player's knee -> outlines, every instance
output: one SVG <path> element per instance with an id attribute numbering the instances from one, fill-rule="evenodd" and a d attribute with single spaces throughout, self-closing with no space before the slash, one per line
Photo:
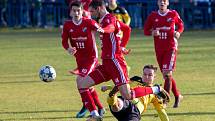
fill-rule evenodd
<path id="1" fill-rule="evenodd" d="M 78 89 L 84 88 L 82 86 L 82 82 L 81 84 L 80 80 L 76 80 L 77 86 Z"/>
<path id="2" fill-rule="evenodd" d="M 80 78 L 77 80 L 77 86 L 79 89 L 84 88 L 88 88 L 94 86 L 95 84 L 91 77 L 87 76 Z"/>
<path id="3" fill-rule="evenodd" d="M 165 80 L 168 79 L 170 79 L 172 76 L 171 72 L 163 72 L 163 76 Z"/>

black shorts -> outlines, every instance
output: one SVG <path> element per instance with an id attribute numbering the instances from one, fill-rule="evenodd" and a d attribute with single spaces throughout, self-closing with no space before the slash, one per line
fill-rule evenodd
<path id="1" fill-rule="evenodd" d="M 122 99 L 123 102 L 123 106 L 122 110 L 121 110 L 118 112 L 113 112 L 111 109 L 110 110 L 114 117 L 119 121 L 140 121 L 141 117 L 140 113 L 138 109 L 131 101 L 127 100 L 126 100 L 120 96 L 118 96 L 118 98 Z M 109 107 L 110 108 L 110 105 Z"/>

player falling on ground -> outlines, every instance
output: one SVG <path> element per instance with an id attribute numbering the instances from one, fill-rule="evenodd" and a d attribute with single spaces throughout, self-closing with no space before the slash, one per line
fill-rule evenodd
<path id="1" fill-rule="evenodd" d="M 127 74 L 126 63 L 122 51 L 126 51 L 125 47 L 120 47 L 120 38 L 118 37 L 118 33 L 120 30 L 120 25 L 119 23 L 113 15 L 107 12 L 105 4 L 106 3 L 102 0 L 92 0 L 91 5 L 90 3 L 89 9 L 91 13 L 91 15 L 97 18 L 100 18 L 100 23 L 101 29 L 99 29 L 100 33 L 100 37 L 102 45 L 102 54 L 101 52 L 102 65 L 100 65 L 93 71 L 88 75 L 84 77 L 84 79 L 78 82 L 78 89 L 82 92 L 81 95 L 84 100 L 82 100 L 86 103 L 86 107 L 89 109 L 91 117 L 90 116 L 89 121 L 92 120 L 102 120 L 102 119 L 99 115 L 92 97 L 89 93 L 88 89 L 92 86 L 97 85 L 101 83 L 106 81 L 113 80 L 114 83 L 118 88 L 123 98 L 130 100 L 134 99 L 134 98 L 143 96 L 149 94 L 155 93 L 159 93 L 163 89 L 159 86 L 147 87 L 137 87 L 133 89 L 131 89 L 129 83 L 128 85 L 129 79 Z"/>
<path id="2" fill-rule="evenodd" d="M 183 22 L 178 14 L 175 10 L 170 10 L 167 8 L 169 4 L 169 0 L 158 0 L 157 2 L 159 9 L 158 11 L 153 11 L 148 17 L 144 26 L 144 34 L 147 35 L 152 35 L 154 38 L 154 43 L 156 56 L 161 72 L 162 70 L 163 77 L 165 81 L 164 85 L 164 89 L 169 93 L 170 93 L 171 89 L 175 97 L 175 102 L 173 106 L 175 108 L 176 108 L 180 105 L 179 104 L 183 97 L 180 93 L 178 89 L 177 90 L 176 82 L 173 78 L 172 74 L 174 69 L 176 65 L 176 59 L 178 48 L 177 49 L 178 44 L 177 40 L 178 40 L 180 36 L 184 29 L 184 27 Z"/>
<path id="3" fill-rule="evenodd" d="M 168 93 L 164 91 L 158 95 L 156 95 L 152 94 L 130 100 L 126 100 L 120 96 L 117 97 L 116 90 L 111 86 L 102 86 L 101 90 L 104 92 L 104 91 L 111 90 L 108 96 L 107 101 L 111 112 L 115 118 L 119 121 L 140 121 L 141 119 L 141 114 L 146 111 L 147 108 L 150 103 L 154 105 L 155 108 L 158 113 L 158 115 L 161 120 L 162 121 L 169 121 L 168 115 L 167 114 L 163 106 L 163 100 L 164 98 L 167 102 L 170 98 Z M 131 81 L 135 82 L 139 82 L 130 85 L 139 86 L 153 86 L 154 80 L 156 75 L 157 67 L 156 67 L 152 65 L 146 65 L 143 67 L 143 71 L 142 78 L 137 76 L 132 77 L 131 80 Z"/>
<path id="4" fill-rule="evenodd" d="M 62 44 L 64 48 L 67 52 L 75 57 L 77 65 L 77 71 L 74 73 L 78 75 L 76 81 L 78 85 L 80 80 L 81 80 L 98 66 L 98 53 L 96 44 L 95 39 L 95 34 L 94 30 L 97 30 L 99 26 L 95 21 L 87 18 L 82 17 L 83 9 L 81 2 L 73 2 L 70 6 L 70 14 L 72 17 L 72 19 L 65 22 L 63 27 L 62 38 Z M 93 88 L 88 88 L 89 95 L 93 96 L 93 100 L 98 108 L 99 116 L 103 116 L 105 110 L 104 109 L 100 101 L 99 100 L 96 90 L 92 87 Z M 83 110 L 81 114 L 76 116 L 79 118 L 84 116 L 87 110 Z M 83 90 L 79 90 L 80 95 L 82 91 Z M 82 98 L 83 103 L 85 99 Z"/>

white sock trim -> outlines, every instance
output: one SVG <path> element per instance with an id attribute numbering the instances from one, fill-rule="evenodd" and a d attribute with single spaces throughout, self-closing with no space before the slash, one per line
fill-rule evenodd
<path id="1" fill-rule="evenodd" d="M 96 110 L 94 110 L 90 112 L 90 115 L 97 116 L 99 116 L 98 111 Z"/>
<path id="2" fill-rule="evenodd" d="M 158 86 L 154 86 L 152 87 L 151 87 L 154 94 L 158 94 L 160 91 L 159 87 Z"/>

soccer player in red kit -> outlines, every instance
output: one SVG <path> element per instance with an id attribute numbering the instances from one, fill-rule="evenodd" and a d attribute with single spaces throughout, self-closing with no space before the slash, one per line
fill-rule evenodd
<path id="1" fill-rule="evenodd" d="M 175 102 L 173 106 L 174 108 L 178 108 L 179 104 L 183 97 L 178 90 L 176 85 L 176 81 L 173 79 L 172 74 L 176 64 L 176 59 L 177 53 L 178 47 L 177 49 L 178 44 L 177 40 L 178 40 L 182 32 L 183 32 L 184 28 L 183 22 L 178 14 L 175 10 L 170 10 L 167 8 L 169 4 L 169 0 L 158 0 L 157 3 L 159 7 L 159 11 L 153 11 L 148 17 L 145 23 L 144 28 L 144 34 L 146 35 L 150 35 L 154 36 L 154 42 L 155 50 L 157 61 L 162 72 L 164 80 L 165 80 L 164 87 L 164 88 L 169 94 L 172 89 L 172 91 L 175 97 Z M 176 31 L 176 27 L 177 25 L 177 29 Z"/>
<path id="2" fill-rule="evenodd" d="M 77 79 L 76 78 L 77 83 L 81 80 L 98 66 L 98 55 L 97 48 L 95 40 L 95 31 L 93 30 L 97 30 L 99 26 L 94 20 L 82 17 L 83 9 L 81 2 L 73 2 L 70 6 L 70 16 L 72 16 L 72 19 L 65 22 L 63 27 L 62 38 L 62 44 L 64 49 L 68 51 L 69 54 L 73 55 L 76 59 L 77 67 L 78 71 L 77 76 L 78 74 Z M 88 93 L 93 97 L 93 101 L 94 101 L 98 108 L 99 115 L 103 115 L 104 111 L 104 109 L 102 105 L 99 100 L 96 90 L 92 87 L 87 89 Z M 78 118 L 83 117 L 86 113 L 86 109 L 84 113 L 83 111 L 82 114 L 75 116 Z M 80 95 L 82 92 L 82 90 L 79 90 Z"/>
<path id="3" fill-rule="evenodd" d="M 100 31 L 101 46 L 102 52 L 101 54 L 102 64 L 100 65 L 93 71 L 88 75 L 84 77 L 84 79 L 79 82 L 78 85 L 79 90 L 85 91 L 86 93 L 82 93 L 82 95 L 85 99 L 86 107 L 90 110 L 90 114 L 91 116 L 89 120 L 101 120 L 101 118 L 98 113 L 92 98 L 86 91 L 89 88 L 94 85 L 96 85 L 106 81 L 113 80 L 114 84 L 118 87 L 119 91 L 124 98 L 129 100 L 132 99 L 149 94 L 155 93 L 159 93 L 162 89 L 158 86 L 150 87 L 139 87 L 132 89 L 131 89 L 129 84 L 128 83 L 129 79 L 127 74 L 126 63 L 123 54 L 123 52 L 127 52 L 126 47 L 125 49 L 126 43 L 125 45 L 121 47 L 122 43 L 120 43 L 120 38 L 118 34 L 120 30 L 120 24 L 118 20 L 111 14 L 107 12 L 105 4 L 106 3 L 102 0 L 92 0 L 92 1 L 89 7 L 89 11 L 91 12 L 91 15 L 97 18 L 100 18 L 100 26 L 103 27 L 97 31 Z M 126 33 L 122 35 L 126 36 Z"/>

